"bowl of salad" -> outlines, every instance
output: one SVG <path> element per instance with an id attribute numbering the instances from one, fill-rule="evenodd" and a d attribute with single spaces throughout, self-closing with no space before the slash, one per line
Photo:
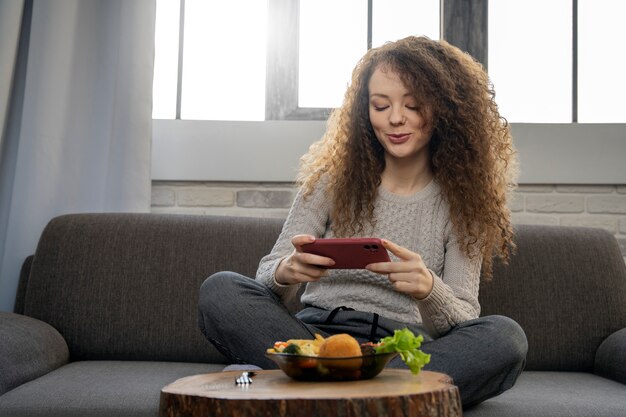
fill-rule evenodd
<path id="1" fill-rule="evenodd" d="M 416 336 L 407 329 L 399 330 L 392 336 L 382 339 L 377 343 L 371 342 L 360 344 L 352 336 L 345 334 L 339 334 L 324 338 L 319 335 L 315 335 L 315 339 L 294 339 L 276 342 L 272 348 L 267 349 L 266 356 L 277 364 L 286 375 L 296 380 L 313 381 L 345 381 L 370 379 L 378 375 L 393 358 L 400 355 L 415 375 L 429 360 L 430 356 L 418 350 L 422 340 L 422 336 Z"/>

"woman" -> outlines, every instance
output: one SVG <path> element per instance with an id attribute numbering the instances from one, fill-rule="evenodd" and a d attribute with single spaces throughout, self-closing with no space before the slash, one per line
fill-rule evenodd
<path id="1" fill-rule="evenodd" d="M 433 41 L 424 37 L 410 37 L 368 51 L 356 67 L 342 106 L 331 114 L 326 134 L 303 158 L 299 178 L 300 189 L 272 252 L 261 260 L 255 281 L 231 272 L 216 273 L 202 285 L 200 299 L 200 327 L 207 338 L 233 362 L 275 367 L 263 354 L 275 341 L 348 332 L 360 341 L 377 340 L 405 327 L 424 336 L 423 351 L 432 355 L 426 368 L 450 374 L 459 388 L 464 406 L 475 404 L 512 387 L 523 366 L 528 345 L 521 327 L 508 318 L 497 316 L 479 318 L 478 292 L 481 275 L 490 278 L 493 256 L 507 260 L 514 245 L 507 196 L 514 183 L 516 161 L 508 124 L 500 117 L 488 78 L 480 64 L 445 41 Z M 318 237 L 359 237 L 381 237 L 393 261 L 371 264 L 362 270 L 333 270 L 333 259 L 302 252 L 302 246 Z M 306 307 L 293 316 L 283 306 L 295 298 L 304 285 L 301 301 Z M 397 357 L 390 366 L 403 367 L 402 361 Z M 231 327 L 233 316 L 240 328 Z"/>

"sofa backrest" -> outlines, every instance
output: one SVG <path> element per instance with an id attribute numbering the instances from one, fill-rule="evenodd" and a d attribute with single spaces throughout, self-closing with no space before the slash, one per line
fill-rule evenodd
<path id="1" fill-rule="evenodd" d="M 121 359 L 226 362 L 224 358 L 204 339 L 197 327 L 197 305 L 198 289 L 205 278 L 220 270 L 231 270 L 253 277 L 261 257 L 270 251 L 282 227 L 283 219 L 155 214 L 78 214 L 58 217 L 52 220 L 42 234 L 19 305 L 26 315 L 38 318 L 54 326 L 66 338 L 72 359 Z M 594 354 L 601 341 L 614 331 L 626 327 L 626 268 L 615 237 L 600 229 L 521 225 L 516 228 L 517 252 L 507 266 L 495 264 L 493 281 L 481 284 L 480 298 L 483 315 L 500 314 L 513 318 L 525 329 L 529 342 L 527 370 L 548 370 L 590 371 L 593 367 Z"/>
<path id="2" fill-rule="evenodd" d="M 199 287 L 205 278 L 220 270 L 230 270 L 254 277 L 259 259 L 270 251 L 281 229 L 284 220 L 160 214 L 77 214 L 58 217 L 50 222 L 43 232 L 34 257 L 24 295 L 23 306 L 24 314 L 44 321 L 55 327 L 66 339 L 72 360 L 97 359 L 150 360 L 203 362 L 225 362 L 224 358 L 204 338 L 198 329 L 197 297 Z"/>
<path id="3" fill-rule="evenodd" d="M 626 327 L 626 267 L 616 239 L 612 234 L 601 229 L 554 226 L 526 226 L 517 226 L 516 232 L 517 254 L 513 256 L 508 267 L 497 265 L 494 269 L 493 281 L 481 284 L 480 299 L 483 315 L 500 314 L 510 317 L 517 321 L 526 332 L 529 344 L 526 370 L 579 371 L 592 371 L 596 349 L 607 336 L 619 329 Z"/>

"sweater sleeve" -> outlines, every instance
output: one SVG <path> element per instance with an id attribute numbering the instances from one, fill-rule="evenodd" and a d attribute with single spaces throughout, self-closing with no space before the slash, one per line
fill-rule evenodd
<path id="1" fill-rule="evenodd" d="M 469 258 L 461 249 L 455 234 L 451 234 L 446 245 L 444 267 L 440 277 L 431 270 L 434 281 L 431 293 L 424 299 L 418 301 L 418 308 L 426 326 L 439 335 L 443 335 L 456 325 L 478 317 L 480 313 L 480 308 L 478 297 L 482 259 L 479 255 Z"/>
<path id="2" fill-rule="evenodd" d="M 329 201 L 325 194 L 323 183 L 320 183 L 310 195 L 304 197 L 300 189 L 292 205 L 281 232 L 271 252 L 260 260 L 256 275 L 256 280 L 264 284 L 280 297 L 285 302 L 295 297 L 300 285 L 282 285 L 276 282 L 275 273 L 281 261 L 293 252 L 294 248 L 290 241 L 294 236 L 300 234 L 309 234 L 319 238 L 325 234 L 330 212 Z"/>

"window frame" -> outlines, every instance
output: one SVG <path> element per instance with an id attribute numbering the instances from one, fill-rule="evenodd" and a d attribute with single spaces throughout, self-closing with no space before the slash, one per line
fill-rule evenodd
<path id="1" fill-rule="evenodd" d="M 268 0 L 268 48 L 267 52 L 265 120 L 324 120 L 329 116 L 331 109 L 325 108 L 302 108 L 298 106 L 299 28 L 299 0 Z"/>

